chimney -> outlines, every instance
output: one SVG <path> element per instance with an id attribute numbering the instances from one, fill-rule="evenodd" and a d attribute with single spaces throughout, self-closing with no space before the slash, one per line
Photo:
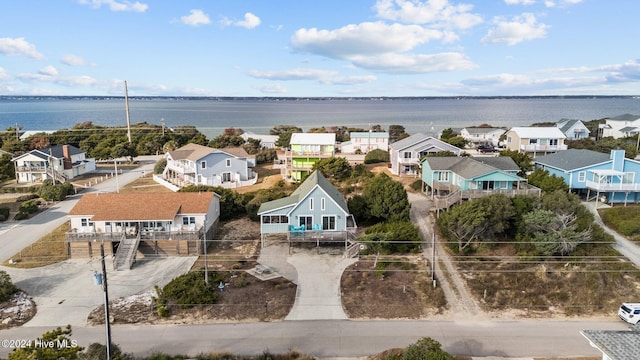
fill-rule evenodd
<path id="1" fill-rule="evenodd" d="M 69 145 L 63 145 L 62 147 L 63 153 L 63 157 L 64 157 L 63 161 L 64 167 L 65 170 L 73 168 L 72 167 L 72 163 L 71 158 Z"/>

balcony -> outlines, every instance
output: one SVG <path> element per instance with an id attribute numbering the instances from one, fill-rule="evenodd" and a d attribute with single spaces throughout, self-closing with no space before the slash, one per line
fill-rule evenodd
<path id="1" fill-rule="evenodd" d="M 567 150 L 567 145 L 563 144 L 553 145 L 531 144 L 527 145 L 520 145 L 520 149 L 521 151 L 530 152 L 553 152 L 558 151 Z"/>
<path id="2" fill-rule="evenodd" d="M 30 172 L 28 173 L 35 172 L 44 173 L 47 169 L 47 167 L 45 166 L 19 166 L 15 168 L 17 172 Z"/>
<path id="3" fill-rule="evenodd" d="M 586 180 L 586 184 L 587 188 L 598 191 L 616 191 L 635 192 L 640 191 L 640 183 L 628 183 L 614 182 L 616 183 L 608 182 L 598 182 Z"/>

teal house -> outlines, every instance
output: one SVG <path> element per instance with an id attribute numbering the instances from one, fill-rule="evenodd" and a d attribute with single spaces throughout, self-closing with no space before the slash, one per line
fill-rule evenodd
<path id="1" fill-rule="evenodd" d="M 342 241 L 346 242 L 355 238 L 356 224 L 354 218 L 349 212 L 345 198 L 320 172 L 316 170 L 310 174 L 290 196 L 261 204 L 258 213 L 260 219 L 262 247 L 266 237 L 272 234 L 285 234 L 289 242 L 296 241 L 313 241 L 317 243 L 323 242 Z"/>
<path id="2" fill-rule="evenodd" d="M 511 158 L 501 157 L 497 162 L 494 157 L 489 161 L 484 162 L 482 158 L 460 157 L 426 157 L 422 163 L 422 179 L 425 185 L 425 191 L 433 199 L 436 210 L 446 209 L 458 202 L 499 193 L 509 196 L 522 195 L 530 195 L 539 196 L 541 190 L 528 184 L 527 179 L 518 176 L 513 170 L 515 164 Z"/>

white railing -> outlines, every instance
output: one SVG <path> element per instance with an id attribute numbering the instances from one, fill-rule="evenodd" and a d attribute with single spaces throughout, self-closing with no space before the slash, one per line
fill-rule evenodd
<path id="1" fill-rule="evenodd" d="M 636 183 L 601 183 L 587 180 L 586 183 L 587 188 L 599 191 L 640 191 L 640 184 Z"/>
<path id="2" fill-rule="evenodd" d="M 420 162 L 420 158 L 416 157 L 407 158 L 399 156 L 397 161 L 399 165 L 400 164 L 417 164 Z"/>
<path id="3" fill-rule="evenodd" d="M 567 145 L 563 144 L 553 145 L 529 144 L 530 145 L 520 145 L 520 150 L 529 152 L 540 151 L 556 151 L 567 150 Z"/>

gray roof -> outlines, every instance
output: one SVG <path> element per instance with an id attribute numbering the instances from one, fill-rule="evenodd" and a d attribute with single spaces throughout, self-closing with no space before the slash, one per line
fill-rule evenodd
<path id="1" fill-rule="evenodd" d="M 487 164 L 496 168 L 504 171 L 513 172 L 513 171 L 518 172 L 521 170 L 520 168 L 511 157 L 507 156 L 496 156 L 498 157 L 490 156 L 483 157 L 472 157 L 472 159 Z"/>
<path id="2" fill-rule="evenodd" d="M 627 121 L 632 121 L 640 119 L 640 115 L 635 115 L 627 113 L 627 114 L 620 115 L 615 117 L 607 118 L 607 120 Z"/>
<path id="3" fill-rule="evenodd" d="M 585 149 L 570 149 L 558 152 L 544 156 L 534 158 L 535 163 L 567 171 L 578 169 L 602 163 L 610 160 L 610 154 L 607 154 Z"/>
<path id="4" fill-rule="evenodd" d="M 563 133 L 565 133 L 573 127 L 573 126 L 577 123 L 582 121 L 575 119 L 561 119 L 556 125 L 558 126 Z"/>
<path id="5" fill-rule="evenodd" d="M 344 197 L 320 172 L 316 170 L 309 175 L 305 180 L 290 196 L 263 203 L 259 206 L 258 214 L 297 204 L 313 190 L 317 185 L 339 206 L 348 214 L 348 209 L 346 201 Z"/>
<path id="6" fill-rule="evenodd" d="M 628 126 L 626 127 L 624 127 L 619 130 L 621 132 L 638 132 L 638 127 Z"/>
<path id="7" fill-rule="evenodd" d="M 616 331 L 594 330 L 583 330 L 581 332 L 583 336 L 589 340 L 591 344 L 612 360 L 621 360 L 640 359 L 640 347 L 637 345 L 640 344 L 640 332 L 636 331 Z"/>
<path id="8" fill-rule="evenodd" d="M 496 131 L 500 131 L 504 132 L 507 130 L 503 128 L 487 127 L 467 127 L 463 129 L 466 129 L 469 133 L 480 134 L 484 134 Z"/>
<path id="9" fill-rule="evenodd" d="M 430 168 L 433 170 L 446 170 L 451 171 L 461 176 L 466 179 L 471 179 L 501 170 L 500 169 L 485 163 L 481 162 L 476 159 L 468 157 L 427 157 L 424 161 L 429 163 Z"/>
<path id="10" fill-rule="evenodd" d="M 415 146 L 419 144 L 424 143 L 430 144 L 437 148 L 446 151 L 451 151 L 458 155 L 461 151 L 461 149 L 440 140 L 431 136 L 427 135 L 423 133 L 417 133 L 408 137 L 390 144 L 390 148 L 397 151 Z"/>

